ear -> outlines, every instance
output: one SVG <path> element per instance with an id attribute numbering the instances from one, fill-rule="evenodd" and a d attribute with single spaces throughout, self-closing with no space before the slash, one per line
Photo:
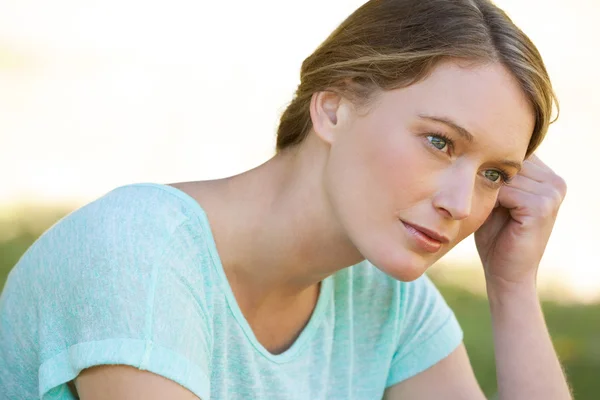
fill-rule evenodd
<path id="1" fill-rule="evenodd" d="M 334 142 L 336 137 L 344 123 L 347 116 L 347 105 L 342 96 L 332 91 L 321 91 L 313 94 L 311 98 L 310 109 L 310 114 L 315 134 L 325 142 L 330 144 Z"/>

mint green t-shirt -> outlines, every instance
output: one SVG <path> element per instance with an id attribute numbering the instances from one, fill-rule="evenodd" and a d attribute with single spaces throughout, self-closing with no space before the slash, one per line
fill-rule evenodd
<path id="1" fill-rule="evenodd" d="M 385 389 L 430 367 L 451 353 L 462 342 L 462 332 L 451 310 L 426 275 L 410 283 L 395 281 L 366 261 L 336 273 L 322 282 L 318 302 L 308 323 L 292 346 L 282 354 L 272 355 L 257 340 L 240 310 L 224 273 L 205 213 L 196 201 L 180 190 L 163 184 L 141 183 L 119 187 L 66 216 L 45 232 L 25 253 L 10 274 L 0 298 L 0 399 L 73 399 L 66 384 L 85 368 L 106 364 L 124 364 L 161 375 L 187 388 L 203 400 L 232 399 L 324 399 L 381 399 Z"/>

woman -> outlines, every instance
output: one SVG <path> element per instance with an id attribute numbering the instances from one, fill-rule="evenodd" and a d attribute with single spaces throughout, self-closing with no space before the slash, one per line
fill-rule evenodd
<path id="1" fill-rule="evenodd" d="M 547 72 L 536 48 L 503 12 L 486 0 L 386 0 L 368 2 L 348 18 L 303 64 L 297 94 L 280 119 L 276 155 L 263 165 L 234 177 L 211 181 L 171 184 L 135 184 L 118 188 L 61 220 L 34 243 L 11 273 L 1 300 L 0 349 L 4 398 L 161 399 L 483 399 L 462 344 L 462 333 L 451 311 L 423 272 L 459 242 L 473 232 L 485 271 L 493 323 L 500 399 L 569 399 L 570 394 L 548 334 L 536 294 L 536 272 L 566 190 L 565 183 L 533 154 L 547 132 L 554 98 Z"/>

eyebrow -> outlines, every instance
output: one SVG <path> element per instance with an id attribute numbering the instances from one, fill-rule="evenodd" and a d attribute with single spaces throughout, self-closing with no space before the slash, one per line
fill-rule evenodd
<path id="1" fill-rule="evenodd" d="M 466 129 L 456 123 L 450 119 L 446 117 L 426 115 L 427 114 L 419 114 L 419 118 L 430 120 L 447 125 L 448 126 L 459 133 L 464 139 L 471 143 L 474 142 L 474 138 L 472 134 Z"/>
<path id="2" fill-rule="evenodd" d="M 473 143 L 475 140 L 473 135 L 466 129 L 455 122 L 449 118 L 441 116 L 435 116 L 424 114 L 419 114 L 420 118 L 433 121 L 444 124 L 448 126 L 454 130 L 469 143 Z M 510 160 L 504 160 L 497 161 L 504 165 L 515 168 L 519 172 L 522 168 L 522 163 L 516 161 Z"/>

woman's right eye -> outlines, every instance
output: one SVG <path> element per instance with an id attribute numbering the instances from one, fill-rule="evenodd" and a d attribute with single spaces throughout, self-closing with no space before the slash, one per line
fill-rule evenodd
<path id="1" fill-rule="evenodd" d="M 427 138 L 431 145 L 438 149 L 438 150 L 446 152 L 446 147 L 450 147 L 451 143 L 450 143 L 449 139 L 439 135 L 428 135 Z"/>

